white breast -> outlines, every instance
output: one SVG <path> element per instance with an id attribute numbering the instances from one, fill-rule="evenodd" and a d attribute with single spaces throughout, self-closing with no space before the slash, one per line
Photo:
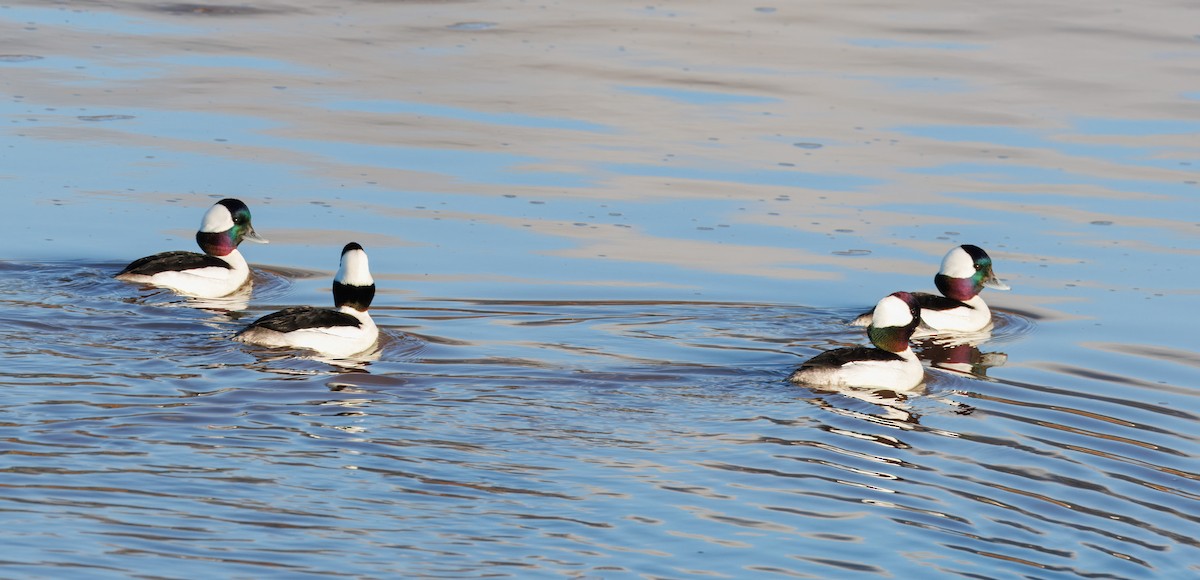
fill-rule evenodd
<path id="1" fill-rule="evenodd" d="M 921 314 L 922 322 L 933 329 L 941 331 L 974 332 L 989 328 L 992 323 L 990 310 L 980 295 L 964 302 L 973 308 L 959 308 L 943 311 L 927 309 L 922 309 Z M 919 330 L 918 334 L 922 334 Z"/>

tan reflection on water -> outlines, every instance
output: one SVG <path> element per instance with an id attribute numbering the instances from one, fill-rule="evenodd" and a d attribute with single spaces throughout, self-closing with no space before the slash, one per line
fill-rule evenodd
<path id="1" fill-rule="evenodd" d="M 453 30 L 464 15 L 462 3 L 353 3 L 333 9 L 323 3 L 302 0 L 263 14 L 161 11 L 150 5 L 117 5 L 115 9 L 183 28 L 176 35 L 113 36 L 65 26 L 52 35 L 5 30 L 28 54 L 71 55 L 108 66 L 147 73 L 147 77 L 78 85 L 90 72 L 12 68 L 28 99 L 68 106 L 80 98 L 93 105 L 108 103 L 113 109 L 210 110 L 279 122 L 269 133 L 294 138 L 419 147 L 500 151 L 529 156 L 569 172 L 595 163 L 656 163 L 664 152 L 703 162 L 717 159 L 731 167 L 774 168 L 779 161 L 797 162 L 796 169 L 884 178 L 889 193 L 917 201 L 930 198 L 923 177 L 897 175 L 892 168 L 996 157 L 975 143 L 944 143 L 899 136 L 890 127 L 925 124 L 990 124 L 1057 129 L 1065 116 L 1128 118 L 1143 114 L 1190 116 L 1187 104 L 1163 98 L 1195 90 L 1181 70 L 1200 56 L 1192 25 L 1167 6 L 1140 6 L 1137 11 L 1028 9 L 1024 6 L 985 6 L 967 12 L 945 0 L 889 9 L 871 5 L 783 6 L 770 13 L 723 3 L 659 7 L 628 1 L 575 2 L 540 11 L 516 2 L 471 3 L 471 20 L 495 24 L 486 30 Z M 604 132 L 503 127 L 438 116 L 325 110 L 325 102 L 351 96 L 590 121 L 612 129 Z M 773 99 L 713 109 L 622 89 L 647 86 L 730 93 Z M 293 65 L 266 75 L 254 68 L 177 66 L 155 58 L 203 55 L 238 57 L 248 54 Z M 1038 164 L 1094 173 L 1089 160 L 1038 150 Z M 247 151 L 239 144 L 157 141 L 157 146 L 184 150 Z M 392 189 L 413 187 L 412 176 L 376 167 L 371 178 Z M 325 176 L 358 175 L 340 164 L 292 157 Z M 1144 145 L 1170 149 L 1189 146 L 1181 137 L 1153 136 Z M 827 145 L 815 153 L 794 148 L 790 136 L 806 136 Z M 929 89 L 894 89 L 892 84 L 909 79 L 931 83 Z M 442 183 L 448 191 L 488 191 L 489 186 Z M 1155 90 L 1131 90 L 1127 70 L 1138 70 L 1138 86 Z M 121 131 L 92 125 L 79 133 Z M 920 98 L 896 98 L 904 90 L 918 93 Z M 788 135 L 778 142 L 761 139 L 765 135 Z M 1104 98 L 1080 99 L 1081 94 L 1104 94 Z M 109 133 L 104 140 L 130 139 Z"/>
<path id="2" fill-rule="evenodd" d="M 5 76 L 49 123 L 22 126 L 23 133 L 38 139 L 134 146 L 301 167 L 316 179 L 359 184 L 370 181 L 383 191 L 421 191 L 463 196 L 517 195 L 542 200 L 590 198 L 633 203 L 657 200 L 743 200 L 756 206 L 725 219 L 733 227 L 771 226 L 821 234 L 853 230 L 849 250 L 895 245 L 915 251 L 909 261 L 839 256 L 804 249 L 656 236 L 638 228 L 578 228 L 568 221 L 467 214 L 457 216 L 572 240 L 576 245 L 552 255 L 646 263 L 779 280 L 837 280 L 843 271 L 917 274 L 931 271 L 946 245 L 892 234 L 899 225 L 965 231 L 999 213 L 1047 214 L 1077 225 L 1106 222 L 1193 235 L 1194 221 L 1127 216 L 1044 203 L 1042 196 L 1162 201 L 1155 191 L 1131 193 L 1094 184 L 1016 183 L 1006 165 L 1053 168 L 1066 174 L 1177 184 L 1184 176 L 1175 171 L 1068 153 L 1047 143 L 1143 147 L 1158 159 L 1193 159 L 1192 135 L 1080 135 L 1070 126 L 1076 119 L 1194 118 L 1194 104 L 1177 96 L 1190 93 L 1200 54 L 1191 25 L 1171 5 L 1140 5 L 1136 11 L 995 5 L 970 10 L 940 0 L 905 7 L 792 5 L 757 11 L 754 6 L 722 3 L 655 6 L 629 1 L 571 2 L 537 10 L 518 2 L 438 3 L 355 2 L 335 8 L 310 0 L 252 10 L 196 10 L 183 5 L 123 4 L 102 8 L 171 27 L 172 32 L 116 35 L 70 23 L 37 33 L 5 19 L 0 28 L 25 54 L 79 60 L 78 68 L 6 66 Z M 334 159 L 303 149 L 308 142 L 504 154 L 527 160 L 509 170 L 581 176 L 588 186 L 558 187 L 470 182 L 430 169 L 390 167 L 386 160 Z M 145 109 L 167 113 L 213 112 L 246 119 L 271 145 L 212 140 L 210 135 L 138 134 L 122 123 L 72 121 L 76 115 L 122 114 Z M 905 134 L 900 127 L 968 125 L 1033 131 L 1046 140 L 1034 146 L 929 139 Z M 795 182 L 776 185 L 620 173 L 620 165 L 689 170 L 720 170 L 736 175 L 796 173 Z M 872 183 L 837 192 L 807 182 L 807 175 L 871 179 Z M 451 112 L 373 112 L 347 103 L 434 105 Z M 1135 235 L 1114 227 L 1107 238 L 1153 254 L 1188 252 L 1125 238 Z M 989 163 L 980 173 L 944 175 L 911 171 L 959 163 Z M 179 192 L 98 192 L 160 201 L 192 192 L 193 184 L 180 184 Z M 734 96 L 713 106 L 644 89 Z M 1069 251 L 1012 252 L 1007 259 L 1070 261 Z M 502 115 L 563 120 L 565 127 L 507 125 Z M 1050 276 L 1029 282 L 1049 287 L 1078 282 Z M 994 193 L 1030 197 L 1029 205 L 992 198 Z M 338 234 L 309 231 L 295 234 L 334 241 Z M 921 208 L 959 207 L 950 218 Z M 375 238 L 373 245 L 402 245 L 405 240 Z M 270 71 L 243 60 L 280 63 Z M 144 159 L 145 166 L 170 166 L 165 159 Z M 1051 232 L 1075 244 L 1070 232 Z"/>
<path id="3" fill-rule="evenodd" d="M 1200 361 L 1193 352 L 1189 351 L 1156 345 L 1140 344 L 1128 344 L 1104 342 L 1085 342 L 1080 344 L 1082 346 L 1119 354 L 1133 355 L 1150 359 L 1169 362 L 1194 367 L 1200 367 Z"/>

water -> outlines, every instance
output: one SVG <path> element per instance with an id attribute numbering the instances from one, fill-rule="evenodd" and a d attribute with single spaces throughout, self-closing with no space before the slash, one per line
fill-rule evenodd
<path id="1" fill-rule="evenodd" d="M 0 568 L 4 577 L 436 577 L 603 578 L 766 577 L 1179 578 L 1199 575 L 1197 337 L 1190 327 L 1197 293 L 1198 33 L 1185 3 L 961 6 L 935 1 L 898 5 L 590 2 L 188 4 L 11 2 L 0 9 L 0 177 L 7 207 L 0 215 L 0 349 Z M 892 290 L 928 290 L 940 256 L 960 242 L 984 246 L 1013 291 L 984 293 L 998 317 L 994 335 L 976 348 L 921 345 L 931 367 L 924 392 L 899 399 L 800 389 L 783 380 L 800 362 L 826 348 L 865 342 L 845 321 Z M 293 304 L 326 304 L 340 247 L 352 239 L 366 246 L 380 290 L 373 311 L 385 337 L 370 360 L 336 361 L 236 344 L 227 337 L 256 316 Z M 244 248 L 257 273 L 250 299 L 198 303 L 110 279 L 127 261 L 153 252 L 187 248 L 204 209 L 226 195 L 246 200 L 268 245 Z"/>

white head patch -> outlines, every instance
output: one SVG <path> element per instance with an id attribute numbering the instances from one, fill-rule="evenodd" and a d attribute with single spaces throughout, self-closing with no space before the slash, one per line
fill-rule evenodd
<path id="1" fill-rule="evenodd" d="M 209 209 L 205 214 L 202 220 L 200 231 L 207 233 L 213 233 L 224 232 L 234 227 L 234 222 L 230 211 L 222 204 L 218 203 Z"/>
<path id="2" fill-rule="evenodd" d="M 362 249 L 352 249 L 342 255 L 339 269 L 335 277 L 336 281 L 346 285 L 359 286 L 368 286 L 375 283 L 370 273 L 367 254 Z"/>
<path id="3" fill-rule="evenodd" d="M 970 254 L 961 247 L 956 247 L 946 254 L 941 264 L 940 273 L 953 278 L 969 278 L 975 275 L 974 261 Z"/>
<path id="4" fill-rule="evenodd" d="M 873 312 L 872 319 L 872 326 L 879 328 L 890 327 L 901 327 L 908 326 L 913 320 L 908 304 L 899 298 L 892 296 L 887 296 L 878 302 Z"/>

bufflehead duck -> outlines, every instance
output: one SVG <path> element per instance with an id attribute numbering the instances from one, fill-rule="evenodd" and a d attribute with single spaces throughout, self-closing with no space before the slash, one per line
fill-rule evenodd
<path id="1" fill-rule="evenodd" d="M 202 298 L 215 298 L 229 295 L 243 286 L 249 278 L 249 266 L 236 247 L 244 240 L 266 243 L 252 228 L 250 211 L 244 203 L 236 199 L 226 198 L 213 205 L 204 215 L 196 240 L 204 253 L 181 251 L 164 252 L 135 260 L 114 276 L 120 280 L 168 288 L 180 294 Z"/>
<path id="2" fill-rule="evenodd" d="M 993 272 L 991 259 L 985 251 L 976 246 L 967 244 L 953 248 L 943 258 L 939 272 L 935 277 L 935 284 L 942 295 L 913 292 L 921 308 L 921 320 L 923 324 L 922 335 L 928 330 L 954 332 L 977 332 L 988 328 L 992 325 L 991 311 L 980 295 L 984 287 L 1000 290 L 1010 290 L 1008 286 L 997 278 Z M 871 324 L 872 313 L 864 313 L 851 323 L 862 327 Z"/>
<path id="3" fill-rule="evenodd" d="M 375 293 L 375 283 L 369 271 L 367 255 L 360 244 L 352 242 L 343 247 L 339 269 L 331 285 L 336 309 L 320 308 L 305 306 L 287 308 L 259 318 L 234 336 L 234 340 L 272 347 L 295 347 L 309 349 L 332 357 L 343 357 L 366 351 L 375 344 L 379 334 L 378 329 L 368 312 Z"/>
<path id="4" fill-rule="evenodd" d="M 911 348 L 909 342 L 921 319 L 921 309 L 916 298 L 908 292 L 896 292 L 879 301 L 873 311 L 873 321 L 867 332 L 874 347 L 846 347 L 823 352 L 804 363 L 788 379 L 793 382 L 813 386 L 842 387 L 872 387 L 903 391 L 910 390 L 924 382 L 924 368 Z"/>

